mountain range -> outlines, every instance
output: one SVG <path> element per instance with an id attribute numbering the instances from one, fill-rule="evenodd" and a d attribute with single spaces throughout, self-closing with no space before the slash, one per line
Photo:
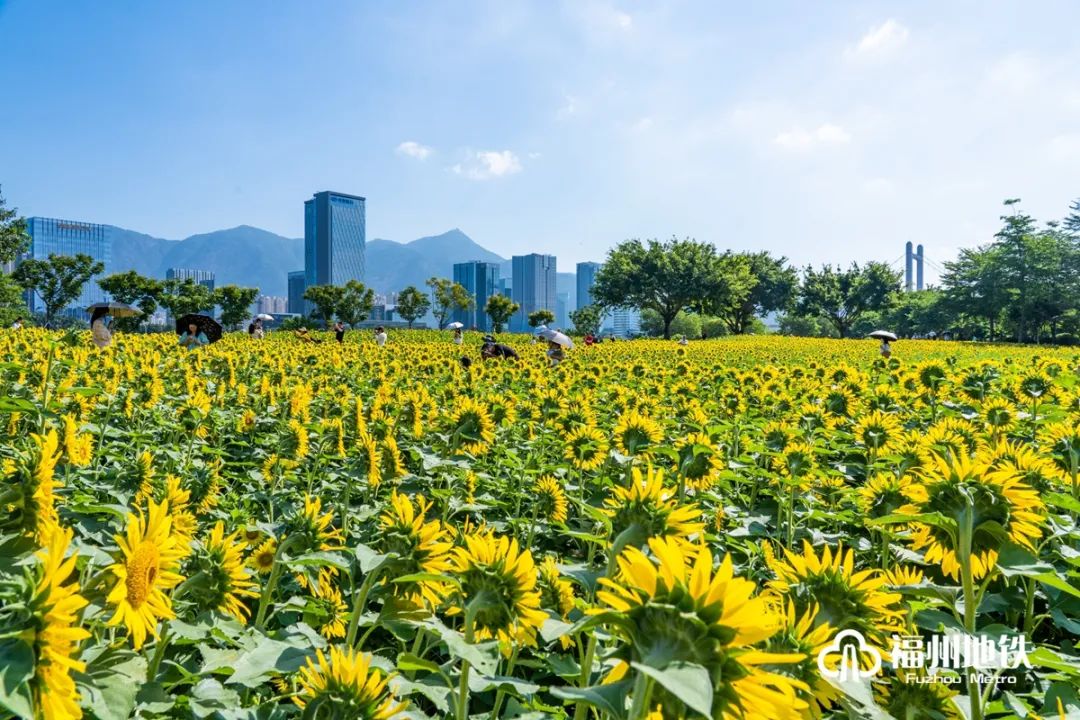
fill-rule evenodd
<path id="1" fill-rule="evenodd" d="M 112 227 L 113 246 L 110 272 L 133 270 L 151 277 L 164 278 L 168 268 L 186 268 L 213 271 L 217 285 L 234 284 L 259 288 L 262 295 L 287 296 L 287 273 L 304 267 L 304 239 L 287 238 L 256 227 L 242 225 L 234 228 L 195 235 L 182 240 L 168 240 L 118 227 Z M 378 293 L 396 292 L 410 284 L 424 289 L 424 281 L 433 276 L 452 277 L 454 263 L 476 260 L 499 263 L 502 277 L 510 277 L 511 261 L 479 245 L 458 228 L 404 243 L 383 239 L 373 239 L 367 242 L 365 254 L 366 284 Z M 557 291 L 569 293 L 569 309 L 576 307 L 575 273 L 559 272 L 557 276 Z"/>

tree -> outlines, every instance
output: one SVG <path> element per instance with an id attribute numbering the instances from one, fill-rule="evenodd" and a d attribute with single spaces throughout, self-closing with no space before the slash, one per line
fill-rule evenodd
<path id="1" fill-rule="evenodd" d="M 472 308 L 475 302 L 473 296 L 461 285 L 445 278 L 432 277 L 425 282 L 431 289 L 432 299 L 431 308 L 440 330 L 444 329 L 452 312 L 459 310 L 463 311 Z"/>
<path id="2" fill-rule="evenodd" d="M 24 252 L 29 244 L 30 238 L 26 231 L 26 219 L 18 216 L 17 208 L 6 209 L 6 202 L 0 192 L 0 265 L 11 262 Z"/>
<path id="3" fill-rule="evenodd" d="M 344 287 L 340 303 L 337 309 L 338 318 L 344 323 L 352 327 L 366 319 L 374 306 L 374 291 L 357 280 L 348 280 Z"/>
<path id="4" fill-rule="evenodd" d="M 863 313 L 872 310 L 883 310 L 889 307 L 895 294 L 900 288 L 899 274 L 894 272 L 885 263 L 871 262 L 863 267 L 854 262 L 846 271 L 825 264 L 819 272 L 810 267 L 806 267 L 798 303 L 798 312 L 803 315 L 819 317 L 831 324 L 841 338 L 848 337 L 853 326 Z"/>
<path id="5" fill-rule="evenodd" d="M 249 314 L 252 305 L 258 296 L 259 288 L 242 287 L 229 284 L 216 289 L 213 295 L 213 302 L 221 308 L 221 321 L 225 328 L 235 330 Z"/>
<path id="6" fill-rule="evenodd" d="M 21 288 L 9 275 L 0 272 L 0 327 L 6 328 L 11 326 L 17 318 L 26 316 L 27 312 Z"/>
<path id="7" fill-rule="evenodd" d="M 1072 202 L 1069 207 L 1070 211 L 1069 215 L 1063 220 L 1063 226 L 1065 230 L 1075 236 L 1080 236 L 1080 198 Z"/>
<path id="8" fill-rule="evenodd" d="M 584 335 L 591 334 L 596 336 L 599 332 L 603 316 L 602 311 L 597 305 L 586 305 L 570 313 L 570 318 L 574 325 L 574 329 L 577 334 Z"/>
<path id="9" fill-rule="evenodd" d="M 45 324 L 51 326 L 55 315 L 79 297 L 86 282 L 94 275 L 104 271 L 104 264 L 85 254 L 65 255 L 50 254 L 47 260 L 30 258 L 22 261 L 12 274 L 12 278 L 25 289 L 36 293 L 45 305 Z"/>
<path id="10" fill-rule="evenodd" d="M 944 262 L 945 271 L 941 277 L 944 294 L 944 302 L 955 318 L 967 317 L 986 321 L 990 340 L 995 341 L 997 326 L 1009 301 L 1009 296 L 1003 282 L 999 248 L 992 246 L 973 249 L 961 249 L 956 260 Z"/>
<path id="11" fill-rule="evenodd" d="M 494 334 L 502 332 L 503 327 L 520 308 L 519 304 L 513 301 L 510 297 L 500 294 L 493 294 L 488 299 L 485 305 L 484 311 L 492 321 Z"/>
<path id="12" fill-rule="evenodd" d="M 901 337 L 939 335 L 949 330 L 953 323 L 945 304 L 945 295 L 943 291 L 931 288 L 920 291 L 904 292 L 897 295 L 893 305 L 882 317 L 882 323 Z"/>
<path id="13" fill-rule="evenodd" d="M 798 286 L 798 272 L 788 264 L 785 257 L 774 258 L 768 251 L 753 253 L 726 254 L 720 258 L 721 279 L 725 292 L 721 297 L 727 302 L 713 302 L 710 310 L 723 320 L 728 331 L 734 334 L 744 334 L 751 328 L 754 319 L 772 312 L 784 310 L 791 306 Z"/>
<path id="14" fill-rule="evenodd" d="M 344 287 L 326 284 L 310 286 L 305 291 L 303 297 L 315 306 L 312 314 L 321 319 L 325 327 L 329 328 L 342 303 L 345 291 Z"/>
<path id="15" fill-rule="evenodd" d="M 414 286 L 410 285 L 403 289 L 398 295 L 395 313 L 406 321 L 410 330 L 415 321 L 426 314 L 432 305 L 427 295 Z"/>
<path id="16" fill-rule="evenodd" d="M 591 295 L 595 302 L 605 308 L 627 307 L 653 311 L 660 317 L 664 337 L 670 338 L 671 324 L 680 311 L 700 311 L 708 298 L 716 294 L 717 273 L 715 249 L 710 245 L 689 239 L 683 240 L 673 238 L 667 242 L 631 240 L 622 242 L 609 252 L 605 263 L 597 273 Z"/>
<path id="17" fill-rule="evenodd" d="M 529 326 L 535 329 L 541 325 L 547 325 L 553 323 L 555 320 L 555 315 L 550 310 L 544 309 L 539 309 L 529 314 L 527 319 Z"/>
<path id="18" fill-rule="evenodd" d="M 702 322 L 702 316 L 696 313 L 680 312 L 669 325 L 668 329 L 669 335 L 685 335 L 689 338 L 697 338 L 701 336 Z M 651 336 L 659 336 L 665 332 L 665 326 L 662 318 L 655 310 L 647 309 L 641 312 L 641 329 L 644 334 Z"/>
<path id="19" fill-rule="evenodd" d="M 215 304 L 214 293 L 206 286 L 198 283 L 190 278 L 183 279 L 171 279 L 161 282 L 161 291 L 158 301 L 174 319 L 179 318 L 185 315 L 205 312 L 211 310 Z"/>
<path id="20" fill-rule="evenodd" d="M 141 315 L 114 319 L 115 329 L 131 332 L 135 331 L 156 312 L 163 289 L 162 282 L 152 278 L 145 277 L 134 271 L 113 274 L 98 280 L 99 287 L 116 301 L 138 307 L 141 311 Z"/>

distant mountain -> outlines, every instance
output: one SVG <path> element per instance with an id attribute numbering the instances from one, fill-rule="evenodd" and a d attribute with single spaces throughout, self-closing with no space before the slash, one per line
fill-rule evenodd
<path id="1" fill-rule="evenodd" d="M 287 272 L 304 268 L 303 240 L 288 238 L 247 225 L 193 236 L 180 240 L 167 240 L 121 228 L 113 228 L 113 252 L 111 272 L 133 270 L 148 276 L 164 278 L 167 270 L 173 267 L 214 271 L 217 285 L 232 284 L 259 287 L 261 294 L 287 296 Z M 479 245 L 458 228 L 438 235 L 425 237 L 405 243 L 375 238 L 366 243 L 366 283 L 378 293 L 396 292 L 411 284 L 424 289 L 424 281 L 433 276 L 452 277 L 454 263 L 476 260 L 498 263 L 503 277 L 511 275 L 510 261 Z M 569 308 L 574 310 L 576 290 L 573 273 L 559 272 L 557 276 L 557 289 L 570 295 Z"/>

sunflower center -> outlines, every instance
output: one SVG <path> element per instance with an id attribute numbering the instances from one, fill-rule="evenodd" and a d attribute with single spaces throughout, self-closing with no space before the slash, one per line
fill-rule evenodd
<path id="1" fill-rule="evenodd" d="M 127 601 L 133 608 L 138 608 L 145 602 L 154 586 L 158 573 L 160 561 L 160 554 L 157 547 L 153 543 L 144 541 L 135 550 L 128 562 L 126 579 Z"/>

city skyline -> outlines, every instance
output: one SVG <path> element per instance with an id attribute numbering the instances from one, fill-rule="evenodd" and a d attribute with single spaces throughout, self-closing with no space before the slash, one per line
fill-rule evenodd
<path id="1" fill-rule="evenodd" d="M 72 6 L 46 1 L 0 3 L 0 19 L 8 30 L 0 61 L 11 73 L 10 94 L 35 100 L 8 108 L 0 150 L 17 175 L 1 177 L 6 197 L 26 215 L 78 217 L 173 238 L 246 223 L 298 238 L 304 229 L 291 204 L 311 187 L 362 188 L 379 209 L 370 219 L 369 236 L 399 240 L 458 225 L 505 257 L 535 250 L 556 255 L 567 265 L 601 256 L 624 238 L 694 237 L 733 250 L 769 249 L 798 265 L 892 259 L 908 240 L 934 248 L 937 263 L 949 259 L 957 247 L 988 242 L 997 228 L 1001 199 L 1018 196 L 1036 217 L 1060 218 L 1076 194 L 1073 169 L 1080 152 L 1080 85 L 1072 72 L 1080 52 L 1070 36 L 1080 10 L 1059 0 L 1031 6 L 908 4 L 837 2 L 818 8 L 785 1 L 768 12 L 701 2 L 521 2 L 450 8 L 424 2 L 402 6 L 339 5 L 313 16 L 301 2 L 278 2 L 254 16 L 243 4 L 222 7 L 208 3 Z M 332 83 L 313 94 L 310 80 L 327 67 L 365 78 L 363 83 Z"/>

